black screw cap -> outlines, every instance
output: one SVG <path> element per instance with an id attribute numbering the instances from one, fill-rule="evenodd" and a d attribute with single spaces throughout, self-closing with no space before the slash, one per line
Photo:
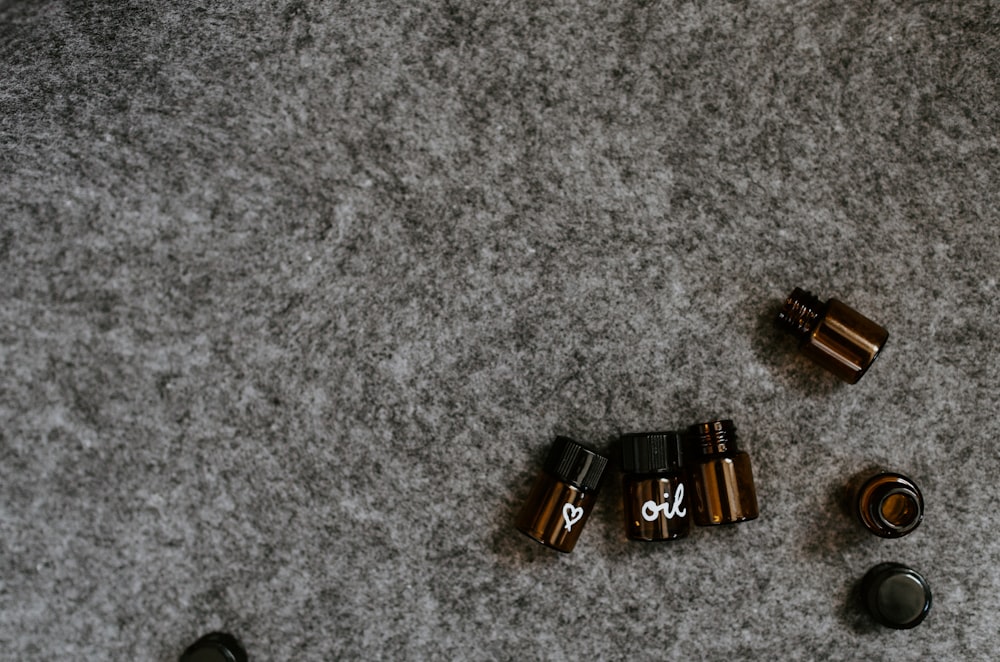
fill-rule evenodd
<path id="1" fill-rule="evenodd" d="M 186 649 L 179 659 L 179 662 L 247 662 L 247 655 L 239 641 L 232 635 L 220 632 L 212 632 L 201 637 L 196 642 Z"/>
<path id="2" fill-rule="evenodd" d="M 898 563 L 881 563 L 868 571 L 862 581 L 862 590 L 864 602 L 874 619 L 882 625 L 896 629 L 907 629 L 915 627 L 923 621 L 931 608 L 932 600 L 931 590 L 925 579 L 914 570 Z"/>

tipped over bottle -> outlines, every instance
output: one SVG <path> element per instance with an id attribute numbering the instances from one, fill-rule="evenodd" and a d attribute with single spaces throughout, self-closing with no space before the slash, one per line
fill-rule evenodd
<path id="1" fill-rule="evenodd" d="M 831 299 L 824 303 L 816 296 L 800 288 L 795 288 L 787 298 L 777 317 L 778 324 L 799 339 L 801 351 L 812 360 L 844 381 L 853 384 L 859 381 L 871 366 L 881 351 L 889 335 L 885 328 L 837 299 Z"/>

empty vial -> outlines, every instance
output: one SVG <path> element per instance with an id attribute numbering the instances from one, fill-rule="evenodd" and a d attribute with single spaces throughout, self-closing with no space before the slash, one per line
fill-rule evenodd
<path id="1" fill-rule="evenodd" d="M 566 437 L 557 437 L 550 450 L 545 463 L 516 521 L 516 528 L 538 542 L 561 552 L 571 553 L 593 507 L 603 474 L 608 462 L 607 458 Z"/>
<path id="2" fill-rule="evenodd" d="M 731 420 L 719 420 L 690 426 L 689 455 L 686 464 L 693 493 L 692 501 L 694 522 L 700 526 L 705 526 L 741 522 L 757 518 L 759 513 L 749 455 L 737 448 L 736 428 Z"/>
<path id="3" fill-rule="evenodd" d="M 213 632 L 203 636 L 185 650 L 179 659 L 180 662 L 247 662 L 247 654 L 239 642 L 233 635 L 221 632 Z"/>
<path id="4" fill-rule="evenodd" d="M 856 383 L 866 372 L 878 356 L 888 337 L 886 329 L 837 299 L 831 299 L 823 304 L 817 297 L 802 289 L 796 287 L 786 300 L 777 318 L 780 325 L 799 339 L 801 351 L 815 362 L 848 383 Z"/>
<path id="5" fill-rule="evenodd" d="M 691 527 L 682 472 L 682 454 L 683 436 L 676 432 L 628 433 L 622 437 L 621 443 L 626 531 L 628 537 L 633 540 L 650 541 L 671 540 L 687 536 Z"/>
<path id="6" fill-rule="evenodd" d="M 857 491 L 855 502 L 856 513 L 863 525 L 873 533 L 886 538 L 897 538 L 912 532 L 922 521 L 924 506 L 921 492 L 911 479 L 898 473 L 886 472 L 879 472 L 868 478 Z"/>
<path id="7" fill-rule="evenodd" d="M 871 615 L 879 624 L 896 629 L 908 629 L 919 625 L 926 617 L 931 607 L 932 601 L 931 589 L 925 579 L 914 570 L 898 563 L 882 563 L 870 569 L 863 578 L 861 591 L 864 604 Z"/>

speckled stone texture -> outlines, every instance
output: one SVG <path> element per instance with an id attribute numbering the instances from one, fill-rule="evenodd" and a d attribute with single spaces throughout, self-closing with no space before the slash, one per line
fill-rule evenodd
<path id="1" fill-rule="evenodd" d="M 1000 5 L 988 2 L 476 2 L 0 2 L 0 658 L 171 661 L 199 634 L 222 627 L 240 636 L 254 660 L 406 659 L 546 660 L 677 659 L 987 659 L 1000 647 L 1000 515 L 997 510 L 1000 315 Z M 618 475 L 613 472 L 574 553 L 559 556 L 514 531 L 512 521 L 556 433 L 605 449 L 624 431 L 673 428 L 721 416 L 734 419 L 757 476 L 761 518 L 738 526 L 696 530 L 686 541 L 647 546 L 625 540 Z M 772 322 L 781 300 L 795 285 L 844 300 L 891 330 L 886 351 L 861 383 L 847 387 L 811 366 Z M 837 506 L 847 479 L 873 465 L 909 473 L 925 491 L 926 520 L 908 539 L 883 540 L 867 534 Z M 930 580 L 936 599 L 927 622 L 908 633 L 880 629 L 854 607 L 855 583 L 871 565 L 888 560 L 911 564 Z"/>

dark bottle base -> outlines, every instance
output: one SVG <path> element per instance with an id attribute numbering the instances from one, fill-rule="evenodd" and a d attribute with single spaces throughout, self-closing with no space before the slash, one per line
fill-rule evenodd
<path id="1" fill-rule="evenodd" d="M 898 563 L 887 562 L 876 565 L 867 572 L 862 581 L 861 595 L 863 604 L 875 621 L 884 626 L 895 629 L 911 629 L 923 622 L 932 607 L 932 593 L 926 580 L 914 570 Z"/>
<path id="2" fill-rule="evenodd" d="M 247 655 L 241 644 L 233 635 L 222 632 L 212 632 L 201 637 L 196 642 L 186 649 L 180 657 L 178 662 L 247 662 Z"/>

